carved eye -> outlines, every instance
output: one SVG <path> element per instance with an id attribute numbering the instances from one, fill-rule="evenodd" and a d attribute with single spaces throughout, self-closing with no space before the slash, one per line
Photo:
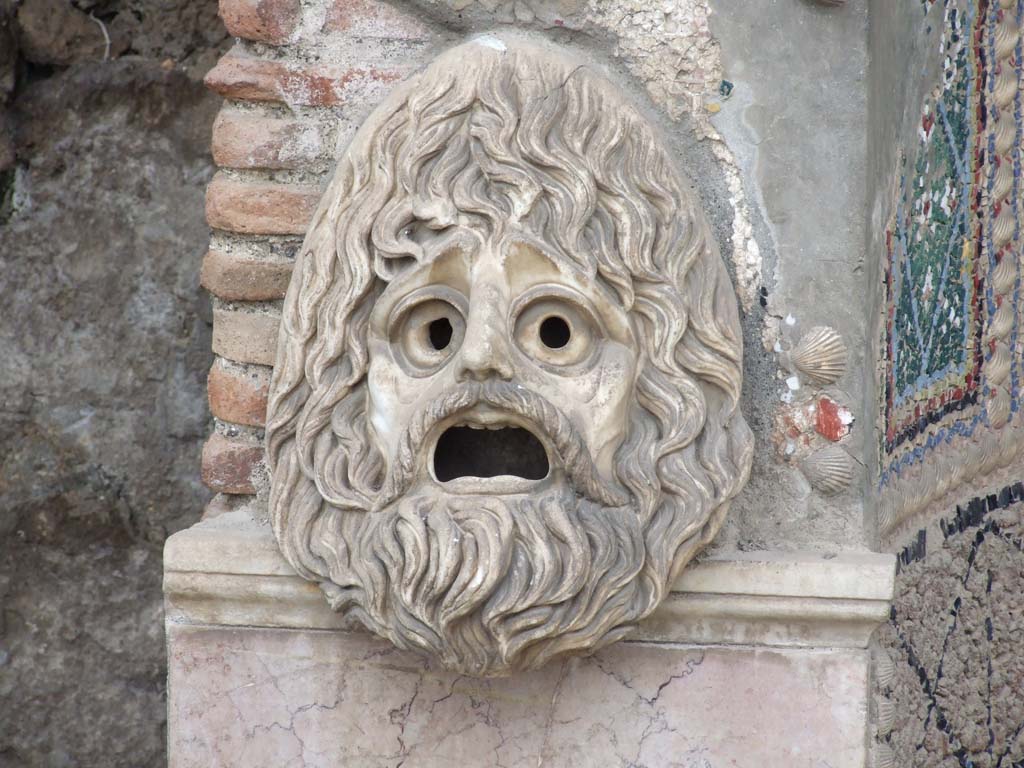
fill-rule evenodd
<path id="1" fill-rule="evenodd" d="M 397 308 L 391 332 L 392 345 L 411 373 L 425 375 L 435 371 L 448 361 L 454 352 L 461 346 L 465 331 L 465 323 L 463 311 L 458 305 L 462 303 L 452 291 L 413 294 Z"/>
<path id="2" fill-rule="evenodd" d="M 571 366 L 586 362 L 596 347 L 596 342 L 600 335 L 596 321 L 591 311 L 572 295 L 542 295 L 535 297 L 530 297 L 525 301 L 515 320 L 515 338 L 518 345 L 526 354 L 542 363 L 553 366 Z"/>

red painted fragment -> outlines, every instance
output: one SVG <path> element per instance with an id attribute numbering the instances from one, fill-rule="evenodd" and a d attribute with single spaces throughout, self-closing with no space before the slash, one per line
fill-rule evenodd
<path id="1" fill-rule="evenodd" d="M 838 441 L 849 434 L 854 419 L 849 409 L 824 396 L 818 402 L 818 406 L 815 427 L 816 431 L 824 437 L 834 442 Z"/>

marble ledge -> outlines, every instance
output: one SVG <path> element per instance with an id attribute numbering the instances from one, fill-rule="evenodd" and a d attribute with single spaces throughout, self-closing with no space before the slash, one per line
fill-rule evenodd
<path id="1" fill-rule="evenodd" d="M 895 560 L 891 554 L 861 553 L 776 552 L 724 552 L 689 566 L 660 608 L 637 628 L 633 641 L 710 645 L 744 645 L 804 648 L 866 648 L 874 629 L 887 618 L 894 588 Z M 270 527 L 253 520 L 244 509 L 197 524 L 168 538 L 164 552 L 164 589 L 167 624 L 296 629 L 357 630 L 356 623 L 330 610 L 316 585 L 298 577 L 279 552 Z"/>

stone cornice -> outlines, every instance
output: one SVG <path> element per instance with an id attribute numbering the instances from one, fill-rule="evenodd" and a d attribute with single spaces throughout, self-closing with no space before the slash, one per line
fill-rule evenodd
<path id="1" fill-rule="evenodd" d="M 895 556 L 875 553 L 729 552 L 709 557 L 688 567 L 663 605 L 640 626 L 632 639 L 640 641 L 709 644 L 737 644 L 782 647 L 866 647 L 874 629 L 887 618 L 894 587 Z M 175 623 L 329 630 L 358 630 L 357 623 L 330 610 L 317 585 L 298 577 L 279 552 L 270 527 L 253 521 L 244 509 L 196 525 L 169 538 L 164 551 L 164 586 L 167 620 Z"/>

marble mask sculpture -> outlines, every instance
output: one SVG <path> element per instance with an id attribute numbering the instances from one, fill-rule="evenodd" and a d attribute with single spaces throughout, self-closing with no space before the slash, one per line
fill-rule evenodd
<path id="1" fill-rule="evenodd" d="M 656 131 L 599 71 L 541 44 L 487 37 L 452 49 L 400 87 L 369 117 L 343 155 L 306 236 L 286 299 L 267 422 L 271 520 L 283 553 L 303 577 L 319 582 L 330 603 L 401 647 L 428 652 L 450 668 L 472 675 L 501 675 L 601 647 L 624 636 L 658 605 L 685 564 L 713 537 L 749 471 L 752 436 L 740 413 L 741 343 L 735 295 L 708 228 Z"/>

